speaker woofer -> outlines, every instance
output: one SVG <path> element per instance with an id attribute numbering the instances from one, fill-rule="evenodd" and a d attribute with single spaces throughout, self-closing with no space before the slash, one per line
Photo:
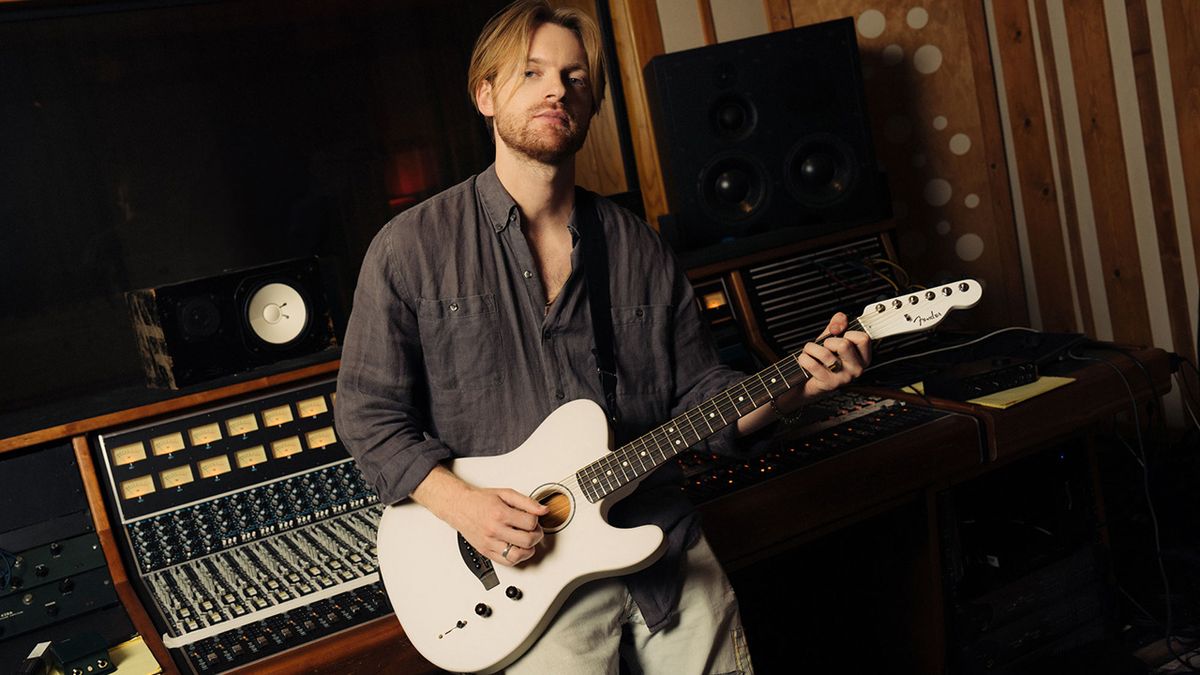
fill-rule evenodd
<path id="1" fill-rule="evenodd" d="M 216 299 L 210 295 L 188 297 L 178 304 L 176 314 L 180 335 L 184 341 L 191 342 L 205 340 L 216 334 L 221 326 L 221 316 Z"/>
<path id="2" fill-rule="evenodd" d="M 745 225 L 757 217 L 763 210 L 769 196 L 769 184 L 767 170 L 755 160 L 742 156 L 727 156 L 713 160 L 699 173 L 698 186 L 702 204 L 709 215 L 721 221 Z"/>
<path id="3" fill-rule="evenodd" d="M 822 134 L 802 138 L 787 156 L 784 173 L 785 184 L 794 198 L 803 205 L 811 207 L 827 207 L 840 203 L 852 192 L 859 175 L 855 154 L 847 143 L 832 135 Z"/>
<path id="4" fill-rule="evenodd" d="M 263 284 L 249 294 L 245 307 L 245 317 L 253 336 L 270 346 L 279 347 L 286 347 L 304 336 L 308 325 L 308 303 L 299 290 L 294 286 L 287 283 L 272 282 Z"/>

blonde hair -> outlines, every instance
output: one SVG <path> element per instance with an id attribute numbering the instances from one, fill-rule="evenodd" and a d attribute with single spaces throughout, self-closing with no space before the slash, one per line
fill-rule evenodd
<path id="1" fill-rule="evenodd" d="M 497 88 L 503 69 L 511 69 L 514 73 L 525 63 L 534 31 L 543 24 L 554 24 L 572 31 L 579 37 L 587 56 L 594 114 L 599 111 L 604 97 L 606 84 L 604 51 L 599 28 L 591 17 L 578 9 L 566 7 L 553 8 L 547 0 L 518 0 L 499 12 L 488 21 L 475 43 L 468 72 L 468 94 L 477 108 L 476 95 L 485 80 Z M 492 118 L 487 118 L 489 132 L 492 125 Z"/>

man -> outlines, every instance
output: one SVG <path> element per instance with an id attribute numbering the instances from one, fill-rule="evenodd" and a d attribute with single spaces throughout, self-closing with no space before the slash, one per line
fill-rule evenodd
<path id="1" fill-rule="evenodd" d="M 544 534 L 537 521 L 547 508 L 515 490 L 476 487 L 459 479 L 440 463 L 452 457 L 502 454 L 518 446 L 551 411 L 569 400 L 586 398 L 606 404 L 593 355 L 594 341 L 579 243 L 588 220 L 576 211 L 575 158 L 604 94 L 604 65 L 598 30 L 589 18 L 571 9 L 553 9 L 543 0 L 520 0 L 493 18 L 480 35 L 470 66 L 469 89 L 478 110 L 487 120 L 497 148 L 492 167 L 394 218 L 378 233 L 364 261 L 347 333 L 338 385 L 337 423 L 340 435 L 386 504 L 411 498 L 461 533 L 477 550 L 500 566 L 520 565 L 536 557 Z M 534 646 L 506 670 L 510 673 L 615 673 L 622 641 L 633 673 L 752 673 L 733 592 L 701 534 L 695 514 L 678 491 L 679 470 L 671 465 L 653 474 L 609 515 L 614 525 L 659 524 L 667 534 L 666 552 L 653 566 L 627 577 L 590 582 L 575 592 Z M 607 249 L 616 370 L 617 440 L 630 440 L 745 377 L 719 365 L 687 279 L 657 235 L 634 216 L 600 197 L 593 206 Z M 709 439 L 712 450 L 730 449 L 734 435 L 752 433 L 801 404 L 849 382 L 869 361 L 867 335 L 852 332 L 807 346 L 798 360 L 814 377 Z M 828 334 L 843 333 L 847 318 L 839 314 L 829 323 Z"/>

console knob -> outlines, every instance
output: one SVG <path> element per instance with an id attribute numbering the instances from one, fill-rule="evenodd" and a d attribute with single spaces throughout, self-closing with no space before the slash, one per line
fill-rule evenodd
<path id="1" fill-rule="evenodd" d="M 39 577 L 43 577 L 47 575 L 49 571 L 45 564 L 38 564 L 34 569 L 35 575 Z"/>
<path id="2" fill-rule="evenodd" d="M 506 597 L 515 600 L 519 600 L 523 595 L 521 590 L 514 586 L 510 586 L 506 588 L 505 593 Z"/>
<path id="3" fill-rule="evenodd" d="M 55 556 L 57 556 L 61 554 L 63 547 L 61 543 L 57 542 L 52 542 L 49 546 L 50 553 Z"/>
<path id="4" fill-rule="evenodd" d="M 491 615 L 492 611 L 490 607 L 483 603 L 478 603 L 475 608 L 475 613 L 480 616 L 485 618 Z"/>

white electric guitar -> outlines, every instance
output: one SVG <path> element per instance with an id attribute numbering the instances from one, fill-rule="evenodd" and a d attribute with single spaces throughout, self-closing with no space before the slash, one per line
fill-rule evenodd
<path id="1" fill-rule="evenodd" d="M 791 355 L 616 450 L 609 451 L 610 433 L 604 411 L 591 400 L 576 400 L 557 408 L 521 446 L 501 456 L 457 459 L 448 467 L 466 482 L 482 487 L 507 487 L 530 495 L 551 509 L 540 521 L 546 535 L 534 556 L 516 567 L 494 566 L 451 527 L 411 500 L 385 508 L 378 529 L 378 554 L 382 580 L 396 614 L 412 644 L 433 664 L 452 672 L 493 673 L 519 658 L 537 639 L 574 589 L 591 580 L 634 572 L 652 564 L 663 552 L 664 532 L 653 524 L 624 530 L 607 524 L 606 515 L 613 504 L 630 494 L 648 473 L 717 431 L 810 377 Z M 873 339 L 927 329 L 937 325 L 950 310 L 972 307 L 981 299 L 981 286 L 976 280 L 965 280 L 868 305 L 849 329 L 864 331 Z"/>

